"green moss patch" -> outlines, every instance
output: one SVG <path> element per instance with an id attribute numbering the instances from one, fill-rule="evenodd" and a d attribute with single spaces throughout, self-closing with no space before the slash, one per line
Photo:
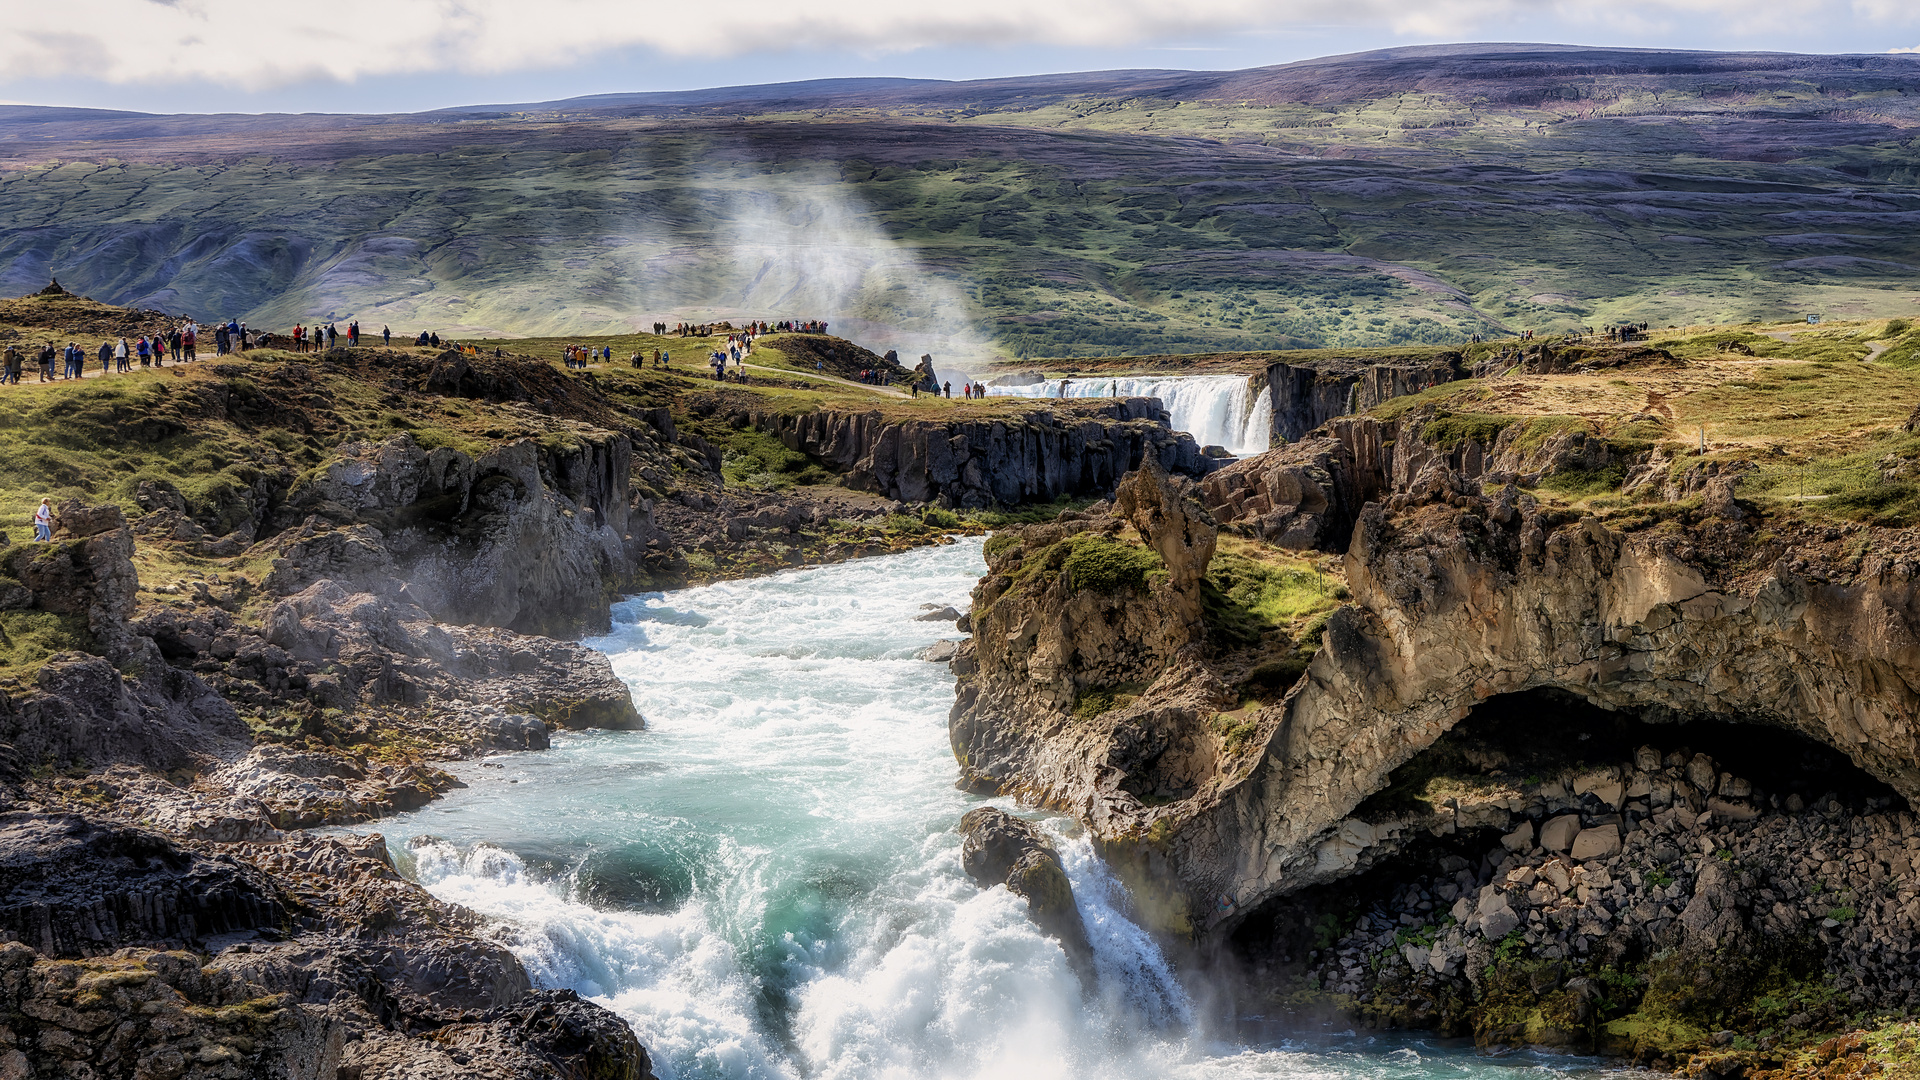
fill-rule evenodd
<path id="1" fill-rule="evenodd" d="M 35 669 L 56 653 L 67 651 L 96 652 L 97 647 L 84 616 L 37 611 L 0 611 L 0 669 Z"/>
<path id="2" fill-rule="evenodd" d="M 1280 556 L 1258 545 L 1222 545 L 1211 562 L 1203 586 L 1203 606 L 1208 625 L 1220 644 L 1233 648 L 1255 645 L 1271 632 L 1292 629 L 1305 617 L 1332 610 L 1346 595 L 1345 584 L 1317 570 L 1312 563 Z"/>
<path id="3" fill-rule="evenodd" d="M 1424 442 L 1441 449 L 1453 450 L 1471 441 L 1490 447 L 1506 428 L 1517 421 L 1516 417 L 1484 413 L 1462 412 L 1458 413 L 1442 413 L 1427 422 L 1421 429 L 1421 437 Z"/>

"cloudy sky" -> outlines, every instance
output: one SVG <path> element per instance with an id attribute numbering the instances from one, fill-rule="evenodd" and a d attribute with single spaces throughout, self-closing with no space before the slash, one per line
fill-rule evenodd
<path id="1" fill-rule="evenodd" d="M 621 91 L 676 89 L 859 75 L 958 79 L 1111 68 L 1239 68 L 1388 46 L 1435 42 L 1526 41 L 1621 46 L 1821 52 L 1920 51 L 1920 2 L 1897 0 L 980 0 L 944 4 L 910 0 L 702 0 L 320 0 L 0 0 L 0 101 L 155 111 L 411 111 L 461 104 L 526 102 Z"/>

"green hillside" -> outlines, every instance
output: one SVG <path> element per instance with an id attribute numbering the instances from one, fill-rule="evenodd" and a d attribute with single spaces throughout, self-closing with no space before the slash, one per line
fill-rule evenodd
<path id="1" fill-rule="evenodd" d="M 1546 59 L 1458 56 L 1442 61 L 1381 54 L 1243 73 L 1115 73 L 1076 91 L 1008 80 L 815 108 L 731 102 L 697 108 L 545 108 L 455 117 L 286 122 L 271 117 L 188 121 L 119 139 L 99 124 L 1 137 L 0 293 L 37 289 L 51 275 L 102 300 L 280 325 L 326 317 L 465 335 L 623 334 L 658 319 L 832 318 L 835 330 L 878 350 L 962 358 L 1174 353 L 1456 342 L 1473 335 L 1631 321 L 1670 324 L 1911 314 L 1920 303 L 1920 141 L 1913 138 L 1920 64 L 1903 59 L 1721 56 L 1632 72 L 1614 53 L 1565 51 Z"/>

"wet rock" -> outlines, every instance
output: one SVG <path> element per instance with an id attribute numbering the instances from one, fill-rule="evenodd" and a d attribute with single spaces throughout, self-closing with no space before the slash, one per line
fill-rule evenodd
<path id="1" fill-rule="evenodd" d="M 356 1047 L 352 1060 L 364 1076 L 403 1075 L 421 1080 L 454 1080 L 471 1075 L 470 1066 L 478 1061 L 511 1077 L 554 1077 L 560 1080 L 655 1080 L 649 1056 L 625 1023 L 609 1011 L 580 999 L 572 990 L 536 990 L 517 1001 L 487 1011 L 477 1021 L 459 1022 L 433 1029 L 429 1046 L 422 1047 L 417 1040 L 389 1040 L 367 1048 Z"/>
<path id="2" fill-rule="evenodd" d="M 921 658 L 930 662 L 945 663 L 954 659 L 958 650 L 958 643 L 951 641 L 939 641 L 930 646 L 921 654 Z"/>
<path id="3" fill-rule="evenodd" d="M 915 617 L 915 621 L 930 622 L 957 622 L 961 617 L 961 613 L 951 606 L 932 607 L 920 615 Z"/>
<path id="4" fill-rule="evenodd" d="M 1036 826 L 993 807 L 980 807 L 962 816 L 959 829 L 963 836 L 962 867 L 978 883 L 986 887 L 1005 883 L 1012 892 L 1026 899 L 1030 916 L 1041 929 L 1058 939 L 1084 982 L 1091 982 L 1092 952 L 1073 897 L 1071 885 L 1057 854 Z"/>

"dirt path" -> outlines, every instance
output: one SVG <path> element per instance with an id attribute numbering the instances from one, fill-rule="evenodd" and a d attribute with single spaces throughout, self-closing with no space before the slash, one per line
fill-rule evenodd
<path id="1" fill-rule="evenodd" d="M 1868 353 L 1862 362 L 1872 362 L 1889 348 L 1888 343 L 1875 341 L 1867 343 Z"/>
<path id="2" fill-rule="evenodd" d="M 103 369 L 96 354 L 88 353 L 80 378 L 91 379 L 115 375 L 125 375 L 156 370 L 172 370 L 215 359 L 211 354 L 203 355 L 196 361 L 169 362 L 164 365 L 147 367 L 140 366 L 137 357 L 129 360 L 133 366 L 130 372 L 119 372 Z M 41 384 L 40 371 L 37 361 L 30 358 L 22 368 L 21 385 Z M 64 361 L 57 356 L 53 365 L 57 377 L 46 382 L 71 381 L 58 375 L 64 370 Z"/>

